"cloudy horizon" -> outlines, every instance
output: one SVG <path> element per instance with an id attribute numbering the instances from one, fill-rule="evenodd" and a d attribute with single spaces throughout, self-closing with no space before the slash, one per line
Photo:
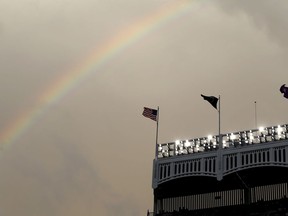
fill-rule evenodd
<path id="1" fill-rule="evenodd" d="M 76 215 L 127 216 L 145 215 L 148 208 L 153 209 L 152 169 L 155 147 L 155 122 L 142 116 L 143 107 L 160 108 L 159 133 L 159 142 L 163 143 L 181 139 L 200 137 L 218 133 L 218 112 L 201 98 L 200 94 L 221 96 L 221 129 L 223 133 L 288 123 L 285 115 L 288 102 L 279 91 L 281 85 L 287 83 L 288 53 L 287 2 L 283 0 L 192 0 L 104 1 L 87 0 L 79 2 L 74 0 L 45 1 L 41 0 L 12 1 L 2 0 L 0 4 L 0 34 L 1 112 L 0 133 L 1 147 L 0 166 L 1 176 L 0 215 L 46 216 L 72 216 Z M 257 101 L 257 126 L 255 122 L 255 101 Z"/>

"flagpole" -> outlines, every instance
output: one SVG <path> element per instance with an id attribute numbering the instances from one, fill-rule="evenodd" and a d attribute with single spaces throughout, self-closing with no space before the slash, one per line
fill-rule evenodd
<path id="1" fill-rule="evenodd" d="M 155 159 L 158 159 L 158 137 L 159 123 L 159 107 L 158 105 L 157 112 L 157 119 L 156 134 L 156 140 L 155 155 Z"/>
<path id="2" fill-rule="evenodd" d="M 219 121 L 218 135 L 219 139 L 219 148 L 217 152 L 218 163 L 217 176 L 217 180 L 219 181 L 223 179 L 223 160 L 222 162 L 223 158 L 222 159 L 223 142 L 221 132 L 221 114 L 220 103 L 221 105 L 220 100 L 220 94 L 218 99 L 219 103 L 219 107 L 218 105 L 219 109 L 218 111 Z"/>
<path id="3" fill-rule="evenodd" d="M 220 122 L 221 118 L 220 117 L 221 117 L 220 106 L 220 94 L 219 96 L 219 111 L 218 109 L 219 116 L 219 128 L 218 132 L 219 136 L 219 141 L 220 141 L 221 127 L 220 128 L 221 125 L 220 124 L 221 120 Z"/>
<path id="4" fill-rule="evenodd" d="M 254 102 L 255 108 L 254 106 L 255 110 L 255 130 L 257 127 L 257 104 L 255 100 Z"/>

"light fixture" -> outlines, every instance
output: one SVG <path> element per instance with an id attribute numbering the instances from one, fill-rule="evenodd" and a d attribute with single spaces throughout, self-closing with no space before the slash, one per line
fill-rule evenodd
<path id="1" fill-rule="evenodd" d="M 213 136 L 212 135 L 208 135 L 207 139 L 208 137 L 208 141 L 212 140 Z"/>
<path id="2" fill-rule="evenodd" d="M 186 147 L 192 146 L 191 145 L 191 144 L 187 139 L 184 145 Z"/>
<path id="3" fill-rule="evenodd" d="M 279 124 L 277 130 L 278 135 L 280 135 L 283 130 L 283 129 Z"/>
<path id="4" fill-rule="evenodd" d="M 236 139 L 236 136 L 232 133 L 231 132 L 230 139 L 232 140 Z"/>

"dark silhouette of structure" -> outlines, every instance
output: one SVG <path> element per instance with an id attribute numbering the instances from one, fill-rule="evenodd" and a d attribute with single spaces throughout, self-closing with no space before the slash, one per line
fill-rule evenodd
<path id="1" fill-rule="evenodd" d="M 187 140 L 185 140 L 162 144 L 158 144 L 156 152 L 156 157 L 153 163 L 153 180 L 152 185 L 154 193 L 154 212 L 146 215 L 161 216 L 236 216 L 240 215 L 255 216 L 266 215 L 264 216 L 288 215 L 288 124 L 238 132 Z"/>
<path id="2" fill-rule="evenodd" d="M 283 93 L 283 96 L 288 99 L 288 87 L 284 86 L 286 85 L 284 83 L 280 88 L 280 92 Z"/>

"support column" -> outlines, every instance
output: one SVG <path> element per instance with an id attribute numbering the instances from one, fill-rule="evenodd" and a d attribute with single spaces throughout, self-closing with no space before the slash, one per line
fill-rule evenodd
<path id="1" fill-rule="evenodd" d="M 274 163 L 275 162 L 274 151 L 273 147 L 272 146 L 269 150 L 269 154 L 270 158 L 269 156 L 270 162 L 270 163 Z"/>
<path id="2" fill-rule="evenodd" d="M 157 214 L 162 212 L 163 210 L 163 198 L 159 199 L 157 197 L 155 194 L 155 191 L 154 194 L 154 203 L 153 212 L 153 216 L 156 216 Z"/>
<path id="3" fill-rule="evenodd" d="M 217 151 L 217 157 L 216 161 L 217 159 L 216 166 L 216 172 L 217 180 L 219 181 L 223 179 L 223 158 L 222 153 L 223 149 L 222 140 L 222 135 L 219 135 L 219 149 Z"/>
<path id="4" fill-rule="evenodd" d="M 251 205 L 251 189 L 249 188 L 244 188 L 244 203 L 249 205 L 250 203 Z"/>
<path id="5" fill-rule="evenodd" d="M 158 168 L 157 170 L 158 166 L 158 163 L 154 158 L 153 162 L 153 166 L 152 181 L 152 188 L 155 189 L 158 185 L 158 179 L 159 181 L 158 174 Z"/>
<path id="6" fill-rule="evenodd" d="M 285 149 L 285 161 L 287 165 L 288 159 L 288 146 L 286 146 Z"/>
<path id="7" fill-rule="evenodd" d="M 170 177 L 176 176 L 175 175 L 175 168 L 174 170 L 175 166 L 175 164 L 176 163 L 172 162 L 170 164 Z"/>
<path id="8" fill-rule="evenodd" d="M 157 204 L 157 199 L 155 195 L 155 191 L 154 194 L 154 201 L 153 212 L 153 216 L 156 216 L 157 214 L 158 209 Z"/>

